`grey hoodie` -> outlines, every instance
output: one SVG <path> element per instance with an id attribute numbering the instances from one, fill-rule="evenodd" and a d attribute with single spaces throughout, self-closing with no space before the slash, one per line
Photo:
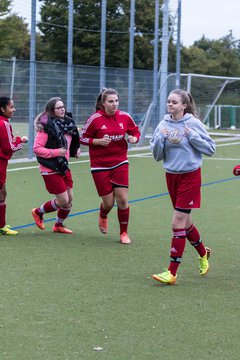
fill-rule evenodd
<path id="1" fill-rule="evenodd" d="M 163 160 L 163 166 L 168 173 L 181 173 L 190 172 L 198 169 L 202 164 L 202 155 L 204 154 L 210 156 L 214 154 L 216 148 L 215 143 L 208 134 L 202 122 L 191 114 L 187 113 L 179 120 L 173 120 L 169 114 L 165 115 L 163 120 L 158 125 L 153 134 L 150 144 L 154 159 L 157 161 Z M 162 133 L 162 129 L 167 129 L 168 133 L 167 135 Z M 190 129 L 190 131 L 186 133 L 186 127 Z"/>

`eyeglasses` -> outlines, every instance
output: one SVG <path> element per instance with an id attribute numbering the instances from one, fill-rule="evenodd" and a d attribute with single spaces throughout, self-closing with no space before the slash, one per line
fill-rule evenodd
<path id="1" fill-rule="evenodd" d="M 60 109 L 65 109 L 65 106 L 58 106 L 60 107 L 56 107 L 53 109 L 62 110 Z"/>

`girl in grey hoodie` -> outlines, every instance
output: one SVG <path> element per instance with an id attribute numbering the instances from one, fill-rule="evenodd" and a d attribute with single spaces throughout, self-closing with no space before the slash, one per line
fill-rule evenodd
<path id="1" fill-rule="evenodd" d="M 194 246 L 199 255 L 199 270 L 201 275 L 205 275 L 208 271 L 209 267 L 208 259 L 210 255 L 211 250 L 204 246 L 199 233 L 192 220 L 191 210 L 195 208 L 200 208 L 201 196 L 201 177 L 202 155 L 212 156 L 215 151 L 215 143 L 208 134 L 204 126 L 200 120 L 195 117 L 195 105 L 192 96 L 184 90 L 176 89 L 169 94 L 167 102 L 167 109 L 168 113 L 155 129 L 150 143 L 153 156 L 156 161 L 163 160 L 163 166 L 166 171 L 166 180 L 169 193 L 174 209 L 172 223 L 172 230 L 173 234 L 171 244 L 169 267 L 159 274 L 153 274 L 153 279 L 166 284 L 174 284 L 176 281 L 178 268 L 180 264 L 185 247 L 186 239 Z"/>

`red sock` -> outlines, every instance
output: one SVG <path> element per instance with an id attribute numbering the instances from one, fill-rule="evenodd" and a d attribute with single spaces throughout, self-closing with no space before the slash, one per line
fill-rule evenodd
<path id="1" fill-rule="evenodd" d="M 39 211 L 40 213 L 45 214 L 43 213 L 48 213 L 56 211 L 58 208 L 56 204 L 56 200 L 55 199 L 51 199 L 53 200 L 50 200 L 40 206 Z"/>
<path id="2" fill-rule="evenodd" d="M 6 205 L 4 201 L 0 201 L 0 228 L 3 228 L 6 224 Z"/>
<path id="3" fill-rule="evenodd" d="M 120 234 L 122 234 L 124 232 L 128 233 L 127 232 L 128 228 L 129 216 L 130 212 L 130 208 L 129 207 L 125 209 L 119 209 L 118 207 L 118 217 L 120 228 Z"/>
<path id="4" fill-rule="evenodd" d="M 103 218 L 107 218 L 107 216 L 110 211 L 111 210 L 105 210 L 103 207 L 102 202 L 100 205 L 100 216 Z"/>
<path id="5" fill-rule="evenodd" d="M 187 230 L 186 228 L 186 235 L 188 240 L 193 247 L 195 247 L 196 250 L 200 256 L 201 257 L 202 257 L 206 254 L 206 250 L 204 245 L 201 240 L 200 235 L 196 227 L 195 227 L 193 223 Z"/>
<path id="6" fill-rule="evenodd" d="M 170 263 L 168 269 L 174 277 L 175 276 L 176 276 L 177 271 L 180 264 L 185 247 L 186 241 L 186 230 L 184 229 L 173 229 L 173 234 L 171 246 L 170 259 Z"/>
<path id="7" fill-rule="evenodd" d="M 67 208 L 59 208 L 57 212 L 57 216 L 55 225 L 57 226 L 61 226 L 62 225 L 64 220 L 67 218 L 69 213 L 70 213 L 71 209 L 71 207 Z"/>
<path id="8" fill-rule="evenodd" d="M 35 211 L 36 214 L 42 218 L 43 214 L 40 209 L 41 208 L 36 208 Z"/>

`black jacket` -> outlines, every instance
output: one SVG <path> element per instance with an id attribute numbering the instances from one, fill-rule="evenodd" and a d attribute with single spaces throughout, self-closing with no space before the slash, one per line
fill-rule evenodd
<path id="1" fill-rule="evenodd" d="M 48 133 L 48 139 L 46 143 L 45 147 L 50 149 L 63 148 L 67 148 L 67 141 L 62 130 L 57 124 L 55 118 L 48 117 L 47 123 L 44 127 L 44 132 Z M 69 170 L 67 158 L 63 157 L 57 157 L 49 158 L 37 157 L 37 160 L 40 164 L 49 168 L 52 170 L 59 171 L 63 175 Z M 70 151 L 70 157 L 75 157 L 80 146 L 79 135 L 78 130 L 73 120 L 66 115 L 64 119 L 67 124 L 71 125 L 71 131 L 72 139 L 69 151 Z"/>

